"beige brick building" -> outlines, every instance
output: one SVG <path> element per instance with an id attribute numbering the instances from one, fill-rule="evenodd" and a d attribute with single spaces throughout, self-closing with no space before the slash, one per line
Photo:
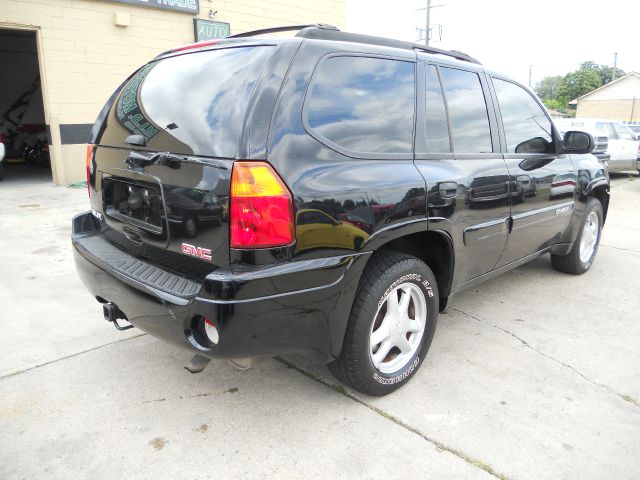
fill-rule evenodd
<path id="1" fill-rule="evenodd" d="M 620 121 L 627 123 L 640 123 L 640 73 L 631 72 L 619 78 L 570 102 L 570 104 L 577 105 L 576 117 L 600 118 Z"/>
<path id="2" fill-rule="evenodd" d="M 330 23 L 344 30 L 346 22 L 346 0 L 236 0 L 230 1 L 208 0 L 0 0 L 0 75 L 0 93 L 5 81 L 4 96 L 0 95 L 0 115 L 11 107 L 17 112 L 14 101 L 33 84 L 38 96 L 41 90 L 40 122 L 45 124 L 51 144 L 50 148 L 53 181 L 60 185 L 84 179 L 85 144 L 91 125 L 105 102 L 121 82 L 138 67 L 159 53 L 180 44 L 194 42 L 197 34 L 215 37 L 268 27 L 313 23 Z M 7 61 L 15 62 L 29 54 L 33 56 L 33 64 L 6 69 Z M 23 97 L 31 110 L 38 110 L 37 101 L 27 95 Z M 33 48 L 24 47 L 27 38 L 32 38 Z M 19 78 L 18 73 L 28 76 Z"/>

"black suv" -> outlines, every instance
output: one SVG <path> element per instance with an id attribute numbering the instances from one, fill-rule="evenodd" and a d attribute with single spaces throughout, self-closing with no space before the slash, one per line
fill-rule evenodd
<path id="1" fill-rule="evenodd" d="M 609 200 L 609 180 L 603 167 L 590 153 L 594 140 L 584 132 L 567 132 L 562 140 L 537 97 L 521 85 L 484 68 L 470 56 L 394 40 L 341 32 L 328 25 L 301 26 L 295 38 L 259 38 L 263 31 L 185 46 L 162 54 L 132 74 L 112 96 L 97 119 L 87 151 L 87 176 L 92 211 L 74 217 L 72 237 L 78 272 L 91 293 L 103 306 L 105 317 L 119 328 L 135 327 L 194 352 L 191 370 L 198 371 L 213 357 L 233 358 L 298 353 L 328 365 L 337 378 L 363 392 L 383 396 L 408 381 L 423 361 L 433 337 L 438 314 L 455 293 L 548 252 L 556 269 L 577 275 L 588 270 L 595 256 Z M 526 193 L 518 180 L 527 177 Z"/>

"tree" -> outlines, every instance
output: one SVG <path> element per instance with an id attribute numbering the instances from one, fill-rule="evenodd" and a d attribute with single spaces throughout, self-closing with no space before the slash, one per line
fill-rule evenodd
<path id="1" fill-rule="evenodd" d="M 592 61 L 586 61 L 581 63 L 580 68 L 563 76 L 554 76 L 546 77 L 537 84 L 535 90 L 547 107 L 567 113 L 568 105 L 568 101 L 572 100 L 592 91 L 609 82 L 622 76 L 626 73 L 620 69 L 597 64 Z"/>
<path id="2" fill-rule="evenodd" d="M 608 83 L 625 75 L 624 71 L 616 67 L 616 68 L 601 66 L 602 67 L 598 72 L 601 78 L 603 85 Z"/>
<path id="3" fill-rule="evenodd" d="M 565 96 L 571 100 L 579 97 L 601 86 L 602 82 L 597 71 L 590 69 L 580 69 L 566 75 L 562 86 L 558 92 L 558 96 Z"/>
<path id="4" fill-rule="evenodd" d="M 535 90 L 538 96 L 542 99 L 556 99 L 557 97 L 563 82 L 563 76 L 549 76 L 551 77 L 546 77 L 537 84 Z"/>

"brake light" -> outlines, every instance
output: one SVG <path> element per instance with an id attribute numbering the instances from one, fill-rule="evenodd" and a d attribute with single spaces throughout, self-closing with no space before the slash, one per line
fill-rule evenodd
<path id="1" fill-rule="evenodd" d="M 94 146 L 93 144 L 88 144 L 87 146 L 86 157 L 86 174 L 88 193 L 90 199 L 91 197 L 90 181 L 91 173 L 91 164 L 93 156 Z"/>
<path id="2" fill-rule="evenodd" d="M 221 39 L 215 39 L 211 40 L 207 40 L 199 42 L 187 44 L 170 50 L 171 53 L 199 48 L 205 47 L 219 43 Z"/>
<path id="3" fill-rule="evenodd" d="M 231 185 L 230 225 L 231 248 L 263 248 L 290 245 L 294 239 L 294 224 L 292 196 L 284 183 L 269 164 L 262 162 L 236 162 L 233 166 Z"/>

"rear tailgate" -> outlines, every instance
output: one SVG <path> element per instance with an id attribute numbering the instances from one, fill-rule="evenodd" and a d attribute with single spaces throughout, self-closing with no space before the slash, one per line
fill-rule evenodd
<path id="1" fill-rule="evenodd" d="M 151 62 L 133 75 L 117 94 L 103 122 L 99 127 L 91 166 L 92 208 L 102 215 L 104 225 L 103 236 L 137 258 L 144 258 L 189 276 L 201 278 L 208 273 L 229 263 L 228 207 L 231 171 L 252 93 L 267 60 L 276 48 L 271 46 L 251 46 L 219 49 L 188 53 Z"/>

